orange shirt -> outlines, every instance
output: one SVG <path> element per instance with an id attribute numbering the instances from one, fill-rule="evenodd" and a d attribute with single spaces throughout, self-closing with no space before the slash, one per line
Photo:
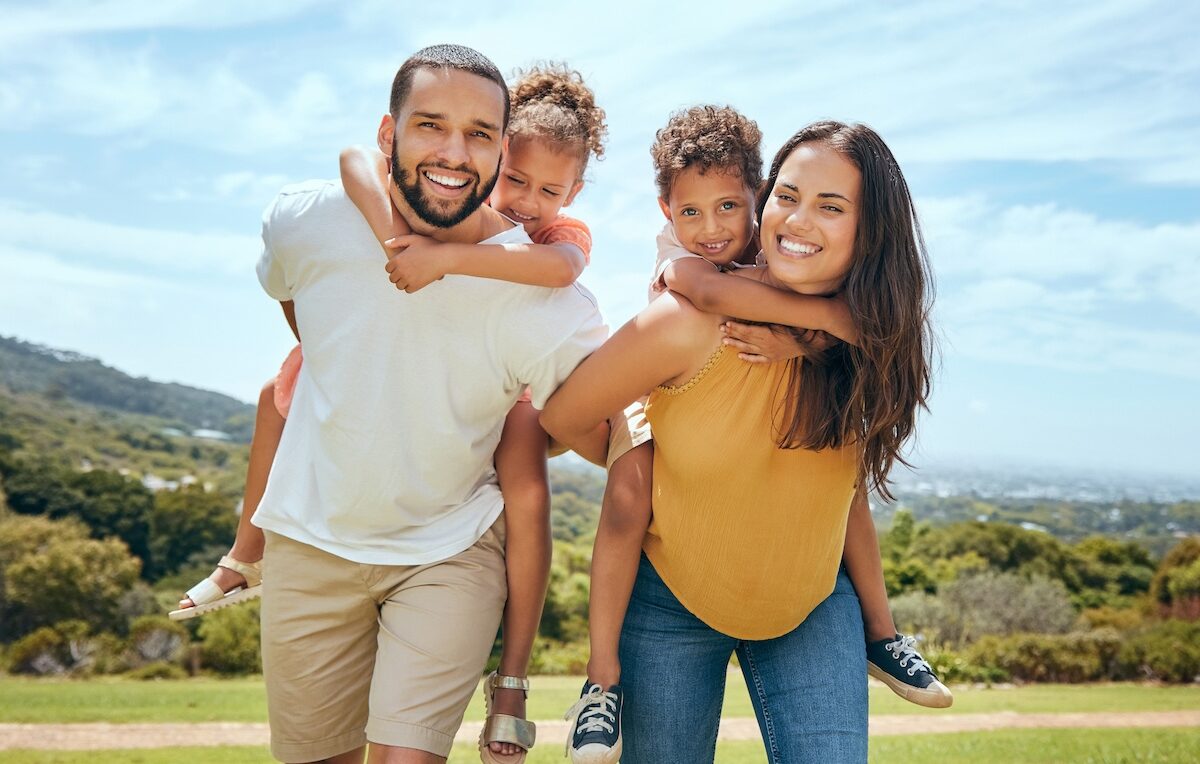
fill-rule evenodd
<path id="1" fill-rule="evenodd" d="M 582 221 L 559 213 L 555 220 L 531 234 L 530 237 L 535 244 L 545 245 L 559 243 L 569 243 L 578 247 L 585 256 L 585 264 L 590 264 L 590 252 L 592 245 L 592 241 L 589 228 Z"/>

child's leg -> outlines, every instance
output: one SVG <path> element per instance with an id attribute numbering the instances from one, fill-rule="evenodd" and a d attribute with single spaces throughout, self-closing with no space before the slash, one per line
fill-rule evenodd
<path id="1" fill-rule="evenodd" d="M 606 688 L 620 682 L 620 664 L 618 656 L 619 637 L 639 565 L 642 546 L 651 515 L 651 479 L 653 459 L 653 444 L 648 442 L 634 448 L 616 460 L 610 468 L 592 557 L 589 614 L 590 657 L 588 665 L 588 681 Z"/>
<path id="2" fill-rule="evenodd" d="M 865 492 L 860 488 L 853 500 L 849 514 L 843 560 L 850 578 L 859 597 L 864 627 L 869 674 L 883 682 L 897 694 L 911 702 L 928 707 L 943 708 L 952 705 L 953 697 L 949 689 L 938 680 L 932 669 L 917 649 L 915 639 L 898 634 L 890 611 L 876 534 Z"/>
<path id="3" fill-rule="evenodd" d="M 541 617 L 548 582 L 552 547 L 549 522 L 550 502 L 546 463 L 548 437 L 537 422 L 539 413 L 528 401 L 521 401 L 509 412 L 495 457 L 496 469 L 505 504 L 508 598 L 503 618 L 502 651 L 498 674 L 519 677 L 526 676 L 531 652 Z M 525 695 L 519 690 L 496 689 L 494 708 L 496 712 L 525 717 Z M 522 749 L 510 744 L 491 743 L 491 750 L 503 754 L 514 754 Z"/>
<path id="4" fill-rule="evenodd" d="M 885 638 L 890 639 L 894 638 L 896 631 L 887 597 L 877 536 L 865 491 L 860 488 L 853 500 L 849 512 L 843 558 L 848 574 L 860 599 L 866 640 L 872 642 Z"/>
<path id="5" fill-rule="evenodd" d="M 267 480 L 280 440 L 285 422 L 275 405 L 275 378 L 271 379 L 261 390 L 258 402 L 255 425 L 251 442 L 242 511 L 239 521 L 234 543 L 229 555 L 240 562 L 251 563 L 263 559 L 264 533 L 250 522 L 265 491 Z M 219 566 L 211 577 L 224 593 L 246 584 L 245 578 L 239 573 Z M 186 598 L 180 601 L 180 608 L 192 608 L 193 602 Z"/>

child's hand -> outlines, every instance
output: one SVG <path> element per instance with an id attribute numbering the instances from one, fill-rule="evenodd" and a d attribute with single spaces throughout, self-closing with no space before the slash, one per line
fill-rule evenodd
<path id="1" fill-rule="evenodd" d="M 784 327 L 752 325 L 727 320 L 720 328 L 725 337 L 722 344 L 731 346 L 738 350 L 740 359 L 752 363 L 771 363 L 810 354 L 815 351 L 823 351 L 835 341 L 823 332 L 811 330 L 806 331 L 801 338 L 797 338 L 791 331 Z"/>
<path id="2" fill-rule="evenodd" d="M 446 257 L 436 251 L 442 244 L 428 237 L 416 234 L 408 234 L 388 240 L 385 244 L 390 253 L 386 267 L 391 282 L 407 293 L 414 293 L 446 275 Z"/>

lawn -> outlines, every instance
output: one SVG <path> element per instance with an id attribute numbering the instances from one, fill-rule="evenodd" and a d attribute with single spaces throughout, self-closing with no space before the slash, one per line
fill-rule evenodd
<path id="1" fill-rule="evenodd" d="M 876 738 L 871 741 L 871 761 L 883 764 L 927 764 L 931 762 L 969 762 L 973 764 L 1010 764 L 1017 761 L 1027 764 L 1102 764 L 1193 762 L 1200 747 L 1200 728 L 1176 729 L 1165 728 L 1152 730 L 1126 729 L 1022 730 L 925 736 Z M 274 761 L 262 747 L 218 747 L 74 752 L 37 751 L 0 751 L 0 764 L 180 764 L 218 762 L 225 764 L 267 764 Z M 759 743 L 739 742 L 718 744 L 716 761 L 722 764 L 765 764 L 766 758 Z M 540 745 L 530 756 L 527 764 L 563 764 L 562 749 L 553 745 Z M 451 764 L 471 764 L 480 760 L 471 746 L 457 746 L 449 759 Z"/>
<path id="2" fill-rule="evenodd" d="M 86 722 L 177 722 L 220 721 L 265 722 L 265 697 L 261 678 L 140 681 L 117 678 L 82 680 L 56 680 L 0 677 L 0 722 L 41 723 Z M 945 711 L 924 709 L 900 700 L 881 686 L 872 687 L 870 697 L 872 714 L 932 714 L 1011 711 L 1028 712 L 1155 711 L 1200 709 L 1200 686 L 1160 686 L 1137 684 L 1103 684 L 1095 685 L 1039 685 L 1011 688 L 956 688 L 955 706 Z M 528 708 L 532 719 L 557 719 L 577 697 L 583 679 L 576 677 L 535 677 Z M 726 716 L 750 717 L 754 716 L 740 673 L 730 672 L 725 707 Z M 477 692 L 466 715 L 470 721 L 483 719 L 483 700 Z"/>

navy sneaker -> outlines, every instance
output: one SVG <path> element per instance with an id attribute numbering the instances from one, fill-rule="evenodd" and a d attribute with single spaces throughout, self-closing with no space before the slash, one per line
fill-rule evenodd
<path id="1" fill-rule="evenodd" d="M 606 690 L 597 684 L 585 683 L 580 698 L 563 716 L 572 722 L 567 748 L 572 764 L 618 764 L 622 751 L 621 726 L 622 691 L 619 685 L 612 685 Z"/>
<path id="2" fill-rule="evenodd" d="M 867 643 L 868 673 L 885 684 L 899 696 L 918 705 L 934 708 L 945 708 L 951 706 L 954 698 L 948 688 L 937 679 L 930 666 L 916 649 L 914 637 L 896 634 L 894 638 Z"/>

